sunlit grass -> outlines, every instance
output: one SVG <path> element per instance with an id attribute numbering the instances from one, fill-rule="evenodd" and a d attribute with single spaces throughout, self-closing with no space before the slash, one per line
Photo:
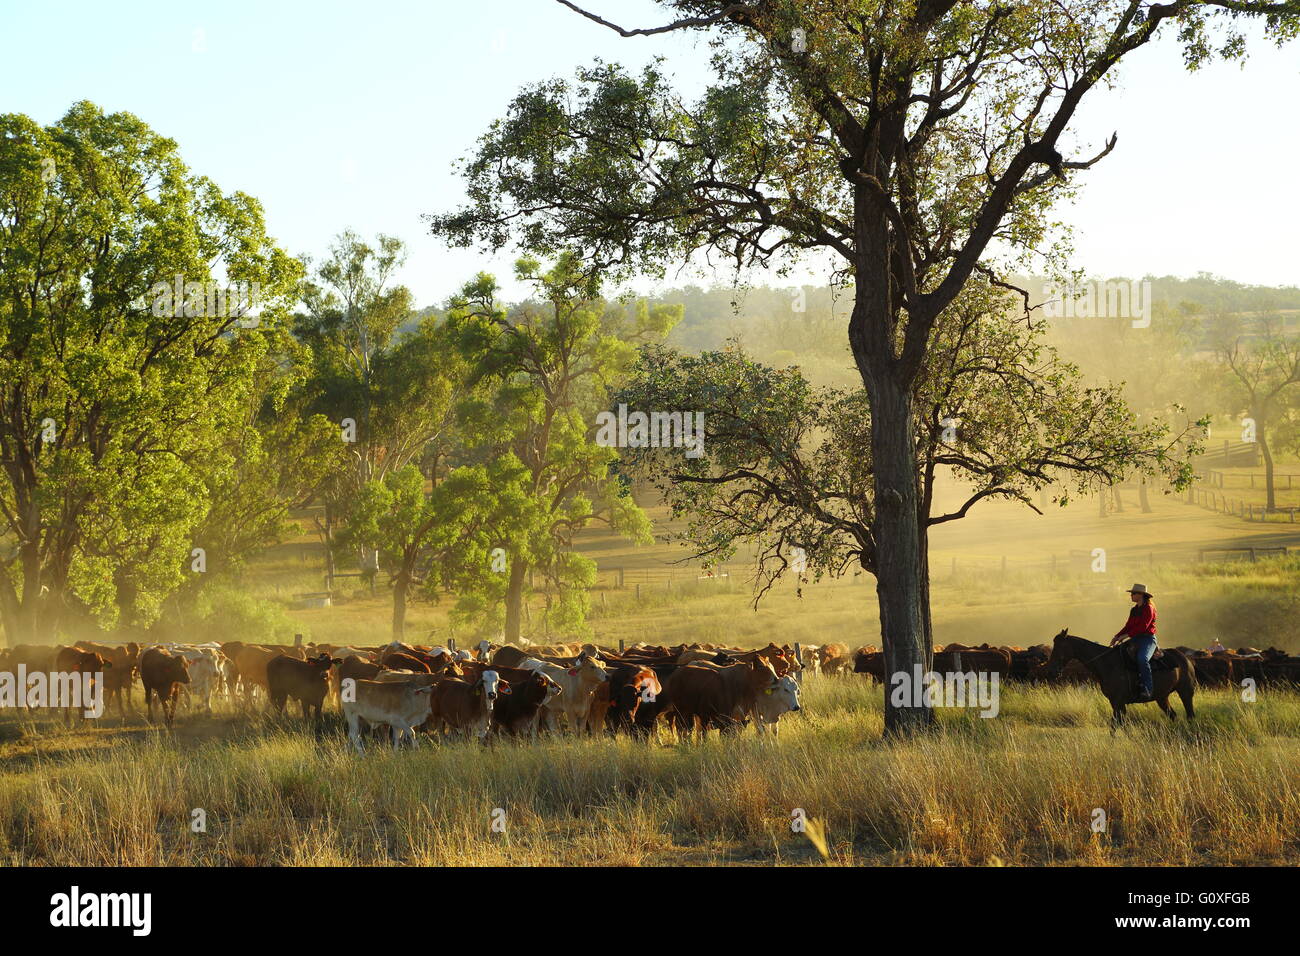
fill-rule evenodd
<path id="1" fill-rule="evenodd" d="M 1267 693 L 1248 705 L 1226 691 L 1197 694 L 1198 720 L 1171 724 L 1152 707 L 1134 709 L 1129 727 L 1112 736 L 1103 699 L 1091 688 L 1004 688 L 998 719 L 944 710 L 936 735 L 897 742 L 882 742 L 882 692 L 861 677 L 808 679 L 802 713 L 785 717 L 778 740 L 760 739 L 752 729 L 737 737 L 691 744 L 665 732 L 658 744 L 625 739 L 548 739 L 539 743 L 433 744 L 397 754 L 377 745 L 361 758 L 348 751 L 335 714 L 319 740 L 297 723 L 220 714 L 212 720 L 182 717 L 175 737 L 132 724 L 66 733 L 38 718 L 20 740 L 7 724 L 6 771 L 0 775 L 0 854 L 8 864 L 646 865 L 680 863 L 821 863 L 821 857 L 788 824 L 795 807 L 827 825 L 831 863 L 979 864 L 1300 862 L 1300 695 Z M 1099 835 L 1090 826 L 1099 807 L 1111 825 Z M 207 832 L 192 832 L 195 808 L 206 811 Z M 504 810 L 505 833 L 492 832 L 493 810 Z"/>

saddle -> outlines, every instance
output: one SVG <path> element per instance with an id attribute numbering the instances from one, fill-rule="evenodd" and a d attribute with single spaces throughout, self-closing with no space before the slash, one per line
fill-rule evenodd
<path id="1" fill-rule="evenodd" d="M 1178 662 L 1171 656 L 1164 655 L 1164 648 L 1157 647 L 1151 659 L 1150 664 L 1152 671 L 1172 670 Z M 1137 664 L 1135 647 L 1131 639 L 1122 645 L 1124 659 L 1129 670 L 1136 674 L 1137 670 Z"/>

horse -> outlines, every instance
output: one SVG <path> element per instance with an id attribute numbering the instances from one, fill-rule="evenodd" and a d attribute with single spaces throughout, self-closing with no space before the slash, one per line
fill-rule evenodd
<path id="1" fill-rule="evenodd" d="M 1055 636 L 1047 668 L 1047 676 L 1055 678 L 1069 660 L 1079 660 L 1098 681 L 1112 708 L 1112 732 L 1123 723 L 1126 705 L 1136 703 L 1139 690 L 1135 666 L 1128 660 L 1124 643 L 1110 647 L 1069 634 L 1068 627 Z M 1162 659 L 1152 660 L 1153 699 L 1172 721 L 1177 718 L 1168 701 L 1170 693 L 1177 692 L 1189 721 L 1194 717 L 1193 699 L 1196 683 L 1192 664 L 1182 651 L 1168 648 L 1162 651 Z"/>

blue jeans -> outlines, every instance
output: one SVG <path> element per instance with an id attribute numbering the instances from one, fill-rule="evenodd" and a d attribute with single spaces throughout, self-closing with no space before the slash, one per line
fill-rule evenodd
<path id="1" fill-rule="evenodd" d="M 1131 639 L 1134 645 L 1140 686 L 1146 696 L 1152 696 L 1153 691 L 1150 661 L 1156 649 L 1157 644 L 1156 639 L 1153 635 L 1144 635 Z"/>

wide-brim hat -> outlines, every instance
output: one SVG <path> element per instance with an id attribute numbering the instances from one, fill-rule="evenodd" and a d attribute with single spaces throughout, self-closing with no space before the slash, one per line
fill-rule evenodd
<path id="1" fill-rule="evenodd" d="M 1146 588 L 1145 584 L 1135 583 L 1129 591 L 1128 594 L 1142 594 L 1151 597 L 1155 596 Z"/>

